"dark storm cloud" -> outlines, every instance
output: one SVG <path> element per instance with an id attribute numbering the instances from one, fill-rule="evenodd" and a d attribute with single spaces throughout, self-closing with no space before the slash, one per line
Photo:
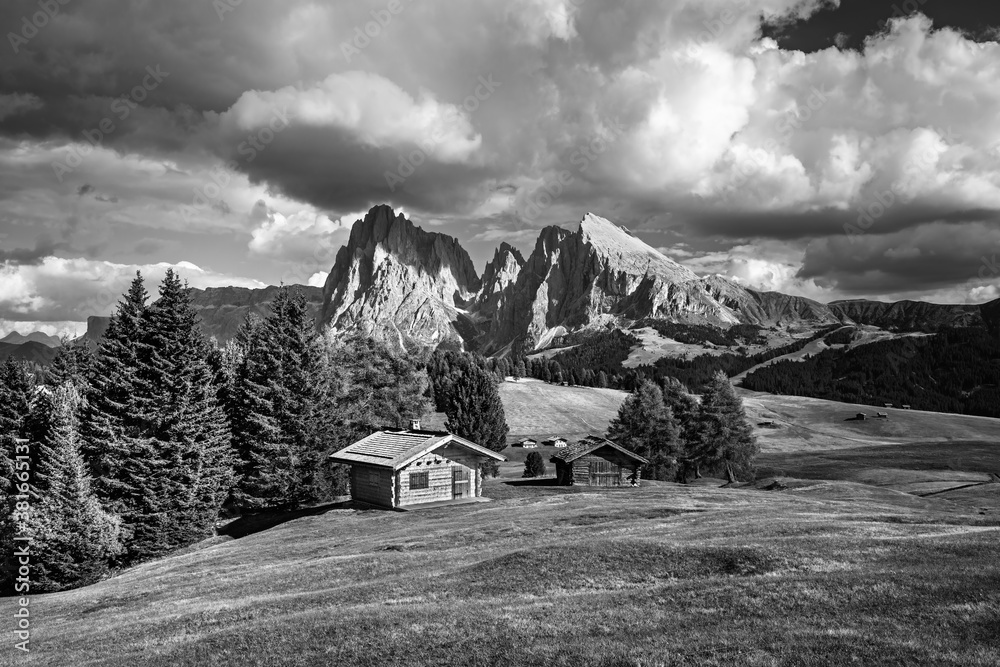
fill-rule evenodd
<path id="1" fill-rule="evenodd" d="M 955 209 L 936 202 L 917 200 L 888 208 L 873 208 L 874 215 L 865 208 L 845 211 L 831 208 L 814 211 L 719 211 L 692 209 L 679 211 L 676 217 L 685 221 L 689 233 L 730 237 L 757 236 L 789 241 L 866 234 L 886 235 L 929 223 L 938 222 L 959 224 L 981 222 L 1000 224 L 1000 209 Z"/>
<path id="2" fill-rule="evenodd" d="M 55 241 L 47 236 L 41 236 L 32 248 L 7 248 L 6 244 L 0 245 L 0 264 L 23 265 L 35 265 L 40 263 L 44 258 L 52 255 L 59 250 L 65 247 L 65 243 Z"/>
<path id="3" fill-rule="evenodd" d="M 863 294 L 901 292 L 916 289 L 935 289 L 983 278 L 979 273 L 984 261 L 996 263 L 995 257 L 1000 253 L 1000 228 L 994 224 L 978 223 L 953 224 L 933 223 L 902 231 L 884 235 L 842 236 L 819 239 L 808 244 L 798 278 L 827 282 L 848 293 Z"/>
<path id="4" fill-rule="evenodd" d="M 463 229 L 485 256 L 492 241 L 515 235 L 529 245 L 531 232 L 545 224 L 570 222 L 589 210 L 635 227 L 663 243 L 691 241 L 690 253 L 708 252 L 713 260 L 740 246 L 746 275 L 791 276 L 806 253 L 799 278 L 846 290 L 936 287 L 961 278 L 967 248 L 915 230 L 947 227 L 964 239 L 977 224 L 996 225 L 1000 208 L 1000 102 L 996 95 L 1000 49 L 990 41 L 973 45 L 961 31 L 936 30 L 922 16 L 894 23 L 860 50 L 791 52 L 760 36 L 761 17 L 792 32 L 826 17 L 844 45 L 870 33 L 856 5 L 818 0 L 645 0 L 619 4 L 570 0 L 472 0 L 460 3 L 404 3 L 389 23 L 368 25 L 385 0 L 338 2 L 244 0 L 222 14 L 211 1 L 73 0 L 26 42 L 0 51 L 0 192 L 5 204 L 0 223 L 18 231 L 16 256 L 31 262 L 32 248 L 100 257 L 101 244 L 112 245 L 123 263 L 154 247 L 115 241 L 115 229 L 143 224 L 153 242 L 183 228 L 238 234 L 224 253 L 233 266 L 259 268 L 258 257 L 293 263 L 307 244 L 334 244 L 343 230 L 330 223 L 384 201 L 406 208 L 409 215 L 463 238 Z M 848 245 L 848 229 L 900 183 L 914 196 L 893 203 L 863 227 L 862 245 Z M 38 3 L 22 0 L 0 4 L 0 27 L 16 32 Z M 60 180 L 49 166 L 94 143 L 101 145 Z M 915 266 L 937 243 L 941 261 L 923 274 Z M 752 258 L 747 246 L 767 247 L 766 258 Z M 31 236 L 37 227 L 67 246 Z M 266 217 L 252 215 L 257 200 L 266 199 Z M 851 30 L 834 25 L 851 15 Z M 933 18 L 945 10 L 925 4 Z M 66 241 L 55 230 L 71 229 Z"/>

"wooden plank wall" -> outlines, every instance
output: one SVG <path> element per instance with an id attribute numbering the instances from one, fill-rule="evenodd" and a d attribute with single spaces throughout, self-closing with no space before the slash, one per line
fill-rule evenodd
<path id="1" fill-rule="evenodd" d="M 351 466 L 350 476 L 351 496 L 357 500 L 387 507 L 394 507 L 394 495 L 393 474 L 390 469 L 356 464 Z"/>
<path id="2" fill-rule="evenodd" d="M 637 463 L 611 447 L 603 447 L 572 462 L 572 479 L 574 485 L 590 485 L 590 461 L 607 461 L 617 466 L 620 474 L 616 482 L 621 485 L 627 485 Z"/>
<path id="3" fill-rule="evenodd" d="M 479 481 L 477 477 L 478 457 L 458 448 L 445 445 L 420 458 L 398 471 L 399 505 L 406 505 L 452 499 L 452 469 L 458 467 L 466 469 L 469 475 L 470 484 L 479 488 Z M 429 488 L 414 490 L 409 489 L 409 476 L 410 472 L 428 472 Z"/>

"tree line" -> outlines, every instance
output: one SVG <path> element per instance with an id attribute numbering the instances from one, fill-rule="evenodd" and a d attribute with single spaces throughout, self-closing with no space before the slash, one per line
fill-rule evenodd
<path id="1" fill-rule="evenodd" d="M 8 359 L 0 369 L 0 465 L 2 469 L 0 547 L 10 554 L 14 535 L 29 536 L 32 544 L 32 590 L 43 592 L 89 584 L 120 568 L 163 555 L 212 535 L 220 518 L 268 510 L 282 510 L 325 500 L 347 491 L 345 471 L 326 462 L 328 454 L 385 426 L 402 426 L 426 412 L 430 400 L 424 359 L 396 355 L 380 342 L 361 335 L 338 336 L 317 333 L 302 296 L 285 287 L 278 292 L 267 317 L 248 316 L 234 339 L 221 350 L 205 337 L 180 277 L 169 270 L 152 304 L 139 273 L 120 302 L 104 337 L 93 351 L 82 345 L 64 345 L 40 378 L 30 365 Z M 2 586 L 9 591 L 14 574 L 9 559 L 3 559 Z"/>
<path id="2" fill-rule="evenodd" d="M 744 379 L 743 386 L 751 390 L 881 406 L 885 403 L 906 404 L 918 409 L 995 417 L 1000 417 L 1000 338 L 985 329 L 967 328 L 943 331 L 933 335 L 911 336 L 861 345 L 848 349 L 828 349 L 799 361 L 782 361 L 757 370 Z"/>
<path id="3" fill-rule="evenodd" d="M 741 401 L 725 374 L 719 370 L 707 385 L 699 402 L 676 378 L 665 378 L 658 383 L 646 379 L 626 398 L 608 429 L 606 437 L 649 460 L 649 464 L 643 467 L 642 476 L 649 479 L 685 482 L 706 474 L 722 474 L 730 481 L 752 480 L 755 474 L 755 461 L 759 448 Z"/>

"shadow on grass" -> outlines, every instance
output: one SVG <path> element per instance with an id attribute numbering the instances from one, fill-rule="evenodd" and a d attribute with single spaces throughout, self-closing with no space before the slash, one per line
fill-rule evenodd
<path id="1" fill-rule="evenodd" d="M 507 481 L 503 482 L 505 485 L 517 487 L 550 487 L 560 486 L 557 482 L 556 478 L 528 478 L 524 479 L 520 479 Z"/>
<path id="2" fill-rule="evenodd" d="M 218 529 L 217 534 L 237 539 L 276 527 L 284 523 L 304 517 L 322 515 L 329 511 L 349 509 L 363 511 L 392 511 L 387 509 L 348 500 L 310 507 L 283 511 L 269 511 L 238 517 Z"/>

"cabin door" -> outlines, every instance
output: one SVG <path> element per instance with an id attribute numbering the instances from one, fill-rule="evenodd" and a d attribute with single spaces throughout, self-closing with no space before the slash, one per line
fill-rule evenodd
<path id="1" fill-rule="evenodd" d="M 470 482 L 470 473 L 469 469 L 462 467 L 456 467 L 452 469 L 452 478 L 453 498 L 462 498 L 471 497 Z"/>
<path id="2" fill-rule="evenodd" d="M 592 460 L 590 463 L 590 484 L 593 486 L 618 486 L 620 483 L 620 471 L 619 466 L 609 461 L 603 460 Z"/>

